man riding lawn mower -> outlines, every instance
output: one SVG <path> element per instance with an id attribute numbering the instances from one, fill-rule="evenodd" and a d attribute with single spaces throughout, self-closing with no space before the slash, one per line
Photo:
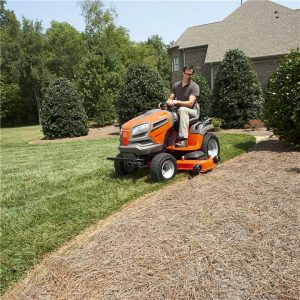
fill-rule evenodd
<path id="1" fill-rule="evenodd" d="M 151 178 L 155 181 L 164 181 L 173 178 L 176 174 L 178 170 L 187 170 L 191 171 L 195 174 L 202 172 L 206 172 L 213 169 L 219 160 L 219 153 L 220 151 L 219 142 L 216 136 L 208 131 L 212 129 L 211 119 L 199 122 L 200 110 L 198 103 L 196 102 L 199 95 L 199 86 L 191 80 L 194 70 L 192 66 L 187 67 L 185 66 L 182 73 L 183 79 L 173 85 L 171 94 L 166 103 L 160 104 L 160 109 L 154 109 L 125 123 L 121 128 L 119 152 L 116 158 L 107 158 L 115 161 L 115 169 L 118 174 L 123 175 L 134 172 L 139 168 L 150 167 L 150 172 Z"/>
<path id="2" fill-rule="evenodd" d="M 120 136 L 119 154 L 115 157 L 107 157 L 114 162 L 115 171 L 120 175 L 124 175 L 135 172 L 140 168 L 150 167 L 150 175 L 153 181 L 165 181 L 174 177 L 178 170 L 186 170 L 191 171 L 194 175 L 207 172 L 213 169 L 220 159 L 219 155 L 220 149 L 218 138 L 214 134 L 209 132 L 213 127 L 210 119 L 203 121 L 199 121 L 200 110 L 198 104 L 196 103 L 197 116 L 189 120 L 189 131 L 186 147 L 175 147 L 178 140 L 178 117 L 176 109 L 166 110 L 166 104 L 160 104 L 161 109 L 154 109 L 123 124 L 121 129 Z"/>

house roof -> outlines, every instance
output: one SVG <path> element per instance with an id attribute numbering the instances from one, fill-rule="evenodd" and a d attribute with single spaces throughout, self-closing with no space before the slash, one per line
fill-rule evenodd
<path id="1" fill-rule="evenodd" d="M 229 49 L 239 48 L 244 51 L 247 56 L 254 58 L 280 55 L 288 53 L 291 48 L 300 47 L 300 9 L 293 10 L 273 2 L 266 0 L 249 0 L 220 22 L 191 27 L 187 29 L 171 48 L 185 49 L 208 45 L 208 48 L 205 63 L 216 62 L 222 61 L 225 53 Z"/>

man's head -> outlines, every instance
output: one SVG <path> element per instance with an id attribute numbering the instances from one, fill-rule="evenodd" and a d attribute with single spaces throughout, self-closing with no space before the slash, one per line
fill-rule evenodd
<path id="1" fill-rule="evenodd" d="M 194 67 L 190 65 L 191 66 L 185 66 L 184 65 L 182 74 L 183 78 L 183 81 L 188 82 L 190 81 L 192 76 L 193 76 L 194 72 Z"/>

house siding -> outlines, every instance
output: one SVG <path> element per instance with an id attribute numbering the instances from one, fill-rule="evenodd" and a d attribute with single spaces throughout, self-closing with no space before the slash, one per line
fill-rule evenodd
<path id="1" fill-rule="evenodd" d="M 193 65 L 197 73 L 200 73 L 202 76 L 207 77 L 208 74 L 210 73 L 209 66 L 205 65 L 205 59 L 207 51 L 207 47 L 204 47 L 202 48 L 190 50 L 186 50 L 184 51 L 185 59 L 185 65 Z"/>
<path id="2" fill-rule="evenodd" d="M 268 80 L 273 71 L 275 71 L 279 66 L 281 62 L 281 58 L 279 57 L 275 57 L 277 58 L 273 58 L 258 60 L 252 60 L 254 68 L 255 69 L 262 88 L 264 90 L 266 90 Z"/>
<path id="3" fill-rule="evenodd" d="M 180 68 L 179 72 L 172 72 L 172 83 L 181 80 L 181 71 L 184 65 L 193 65 L 195 69 L 196 73 L 199 73 L 206 78 L 209 83 L 210 77 L 210 66 L 204 63 L 207 51 L 207 45 L 206 47 L 202 47 L 197 49 L 179 50 L 177 49 L 172 51 L 171 56 L 172 60 L 175 56 L 180 58 Z"/>

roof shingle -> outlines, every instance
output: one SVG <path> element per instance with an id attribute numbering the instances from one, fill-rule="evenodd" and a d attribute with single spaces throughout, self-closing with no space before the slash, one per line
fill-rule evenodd
<path id="1" fill-rule="evenodd" d="M 175 43 L 172 48 L 177 47 L 180 49 L 184 49 L 208 45 L 205 63 L 222 61 L 225 53 L 228 49 L 238 48 L 245 52 L 246 55 L 252 58 L 272 56 L 280 55 L 288 53 L 291 48 L 300 47 L 300 10 L 293 10 L 273 2 L 266 0 L 249 0 L 221 22 L 191 27 L 187 29 L 184 33 Z"/>

